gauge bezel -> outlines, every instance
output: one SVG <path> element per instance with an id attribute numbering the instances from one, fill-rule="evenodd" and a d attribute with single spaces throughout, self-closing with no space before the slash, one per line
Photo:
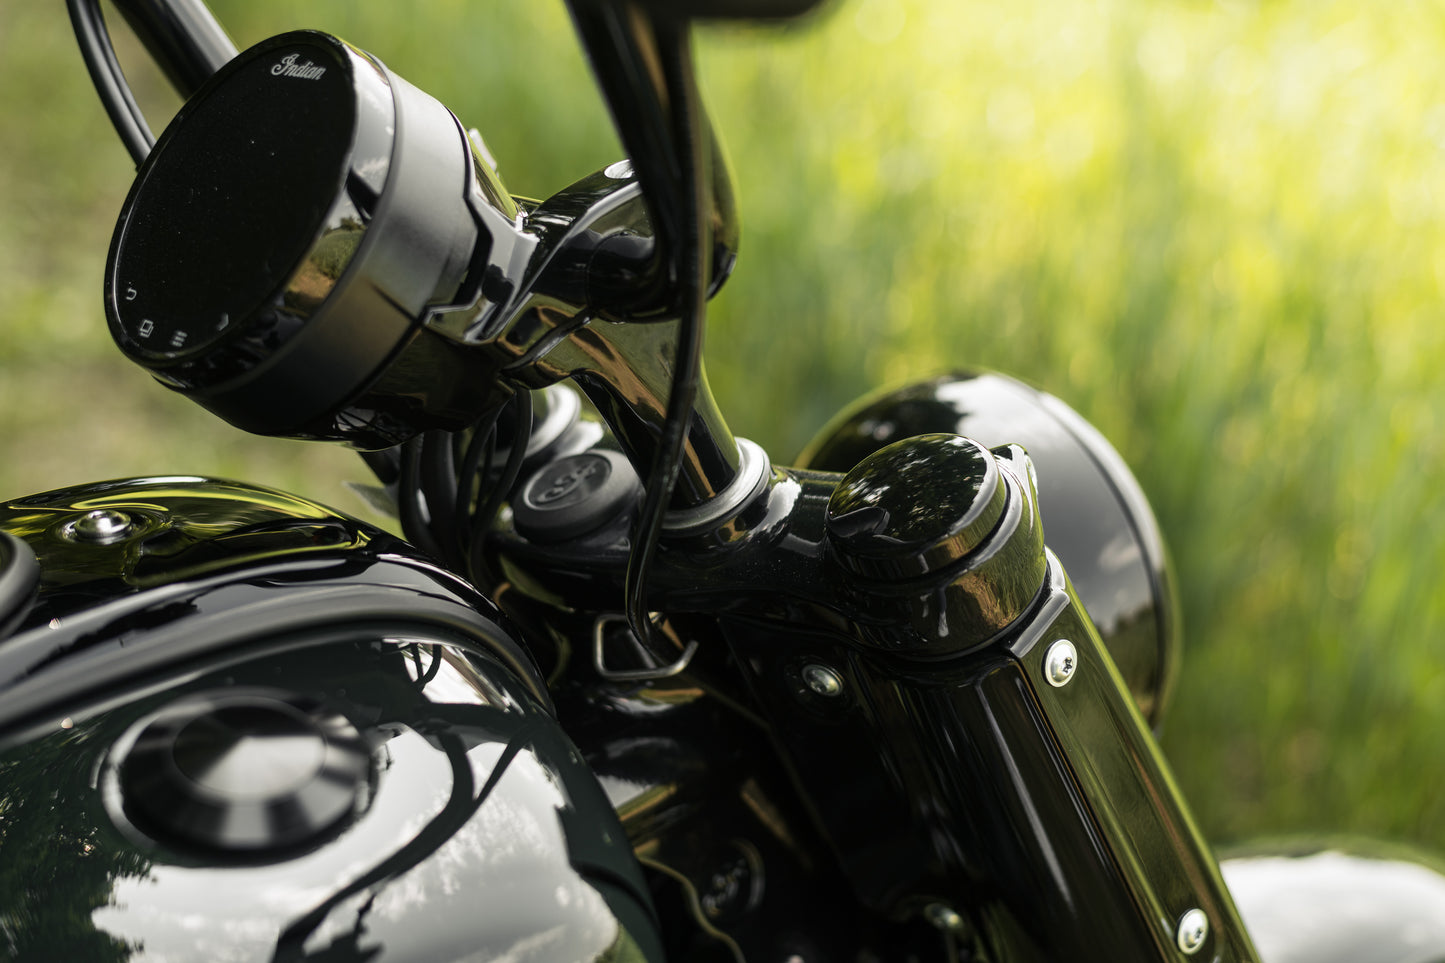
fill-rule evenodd
<path id="1" fill-rule="evenodd" d="M 466 300 L 473 270 L 492 246 L 471 202 L 478 189 L 471 148 L 457 119 L 447 108 L 354 47 L 321 32 L 297 31 L 266 40 L 235 58 L 201 88 L 164 134 L 143 166 L 121 213 L 107 263 L 105 302 L 112 335 L 123 351 L 165 385 L 181 392 L 237 427 L 261 434 L 351 442 L 357 447 L 388 447 L 428 388 L 410 383 L 398 387 L 387 374 L 434 310 Z M 305 315 L 290 313 L 284 325 L 246 318 L 219 336 L 178 351 L 151 351 L 139 346 L 120 320 L 118 263 L 122 260 L 127 226 L 138 204 L 145 204 L 149 171 L 172 150 L 204 152 L 205 144 L 186 134 L 186 120 L 213 92 L 260 59 L 299 45 L 323 48 L 346 67 L 355 109 L 351 141 L 337 174 L 333 200 L 299 262 L 277 272 L 285 277 L 257 313 L 273 312 L 322 252 L 327 227 L 342 216 L 353 216 L 365 227 L 327 292 Z M 245 185 L 264 204 L 266 186 Z"/>
<path id="2" fill-rule="evenodd" d="M 308 270 L 327 254 L 329 228 L 346 218 L 360 225 L 360 238 L 343 260 L 333 286 L 356 258 L 372 220 L 369 210 L 384 190 L 390 169 L 395 136 L 396 108 L 389 80 L 380 66 L 360 51 L 328 35 L 313 31 L 297 31 L 266 40 L 229 62 L 176 115 L 142 167 L 122 209 L 108 259 L 105 280 L 107 316 L 114 339 L 124 352 L 178 387 L 198 387 L 239 375 L 267 358 L 299 332 L 315 312 L 296 307 L 299 302 L 325 300 L 302 290 Z M 144 343 L 133 330 L 143 319 L 126 317 L 124 294 L 130 290 L 120 276 L 134 217 L 155 187 L 155 172 L 169 161 L 194 163 L 192 155 L 209 147 L 189 136 L 187 122 L 210 107 L 217 91 L 233 82 L 237 75 L 285 47 L 287 55 L 299 48 L 310 48 L 341 70 L 352 91 L 348 138 L 331 179 L 331 200 L 310 231 L 299 258 L 275 272 L 280 276 L 246 317 L 228 319 L 219 335 L 177 345 Z M 168 329 L 184 323 L 162 318 L 161 325 Z M 184 161 L 169 155 L 178 150 L 188 151 Z M 270 314 L 269 324 L 257 322 L 261 313 Z M 274 67 L 285 67 L 285 54 Z"/>

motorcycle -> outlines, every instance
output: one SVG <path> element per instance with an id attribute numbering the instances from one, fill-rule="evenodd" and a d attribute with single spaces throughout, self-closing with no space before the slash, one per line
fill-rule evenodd
<path id="1" fill-rule="evenodd" d="M 958 372 L 867 398 L 836 417 L 789 468 L 731 432 L 701 373 L 702 317 L 739 251 L 733 184 L 692 75 L 690 18 L 802 14 L 808 1 L 569 4 L 626 149 L 623 159 L 540 202 L 509 194 L 480 135 L 372 56 L 325 33 L 289 32 L 239 53 L 199 2 L 139 0 L 118 4 L 188 103 L 154 144 L 116 66 L 96 4 L 74 0 L 70 11 L 97 88 L 140 171 L 117 225 L 106 270 L 105 312 L 118 348 L 158 380 L 236 426 L 265 435 L 345 442 L 363 452 L 406 540 L 302 498 L 238 483 L 172 475 L 93 484 L 13 500 L 0 512 L 0 857 L 10 873 L 0 943 L 15 958 L 1030 960 L 1261 959 L 1324 958 L 1426 960 L 1441 956 L 1440 879 L 1418 864 L 1329 854 L 1215 863 L 1154 743 L 1178 655 L 1175 603 L 1161 538 L 1140 487 L 1105 439 L 1060 401 L 998 374 Z M 1382 906 L 1356 918 L 1362 878 Z"/>

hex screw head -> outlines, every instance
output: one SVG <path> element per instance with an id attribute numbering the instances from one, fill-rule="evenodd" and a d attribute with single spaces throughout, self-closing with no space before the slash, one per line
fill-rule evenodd
<path id="1" fill-rule="evenodd" d="M 824 665 L 816 663 L 809 663 L 803 667 L 801 674 L 805 683 L 811 691 L 818 695 L 826 697 L 835 697 L 841 694 L 843 690 L 843 680 L 836 670 Z"/>
<path id="2" fill-rule="evenodd" d="M 1045 656 L 1044 673 L 1049 684 L 1055 687 L 1062 687 L 1070 682 L 1078 667 L 1078 656 L 1076 648 L 1072 642 L 1066 639 L 1059 639 L 1051 645 Z"/>
<path id="3" fill-rule="evenodd" d="M 1210 928 L 1208 918 L 1202 910 L 1193 907 L 1180 918 L 1176 934 L 1176 941 L 1179 949 L 1188 955 L 1193 955 L 1202 948 L 1208 936 Z"/>

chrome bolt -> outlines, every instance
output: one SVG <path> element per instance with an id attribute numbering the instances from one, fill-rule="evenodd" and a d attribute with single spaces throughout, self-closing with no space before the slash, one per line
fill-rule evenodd
<path id="1" fill-rule="evenodd" d="M 75 540 L 99 544 L 108 544 L 124 539 L 134 529 L 135 524 L 131 517 L 123 512 L 110 509 L 97 509 L 86 514 L 67 526 L 66 533 Z"/>
<path id="2" fill-rule="evenodd" d="M 932 903 L 924 908 L 923 915 L 928 922 L 940 931 L 949 932 L 959 932 L 965 928 L 965 922 L 962 916 L 952 908 L 942 903 Z"/>
<path id="3" fill-rule="evenodd" d="M 843 690 L 843 681 L 840 675 L 833 669 L 822 664 L 810 663 L 802 668 L 802 676 L 809 689 L 816 694 L 826 697 L 835 697 L 841 694 Z"/>
<path id="4" fill-rule="evenodd" d="M 1201 950 L 1209 934 L 1209 922 L 1205 913 L 1196 907 L 1183 914 L 1179 922 L 1176 935 L 1176 941 L 1179 949 L 1189 956 Z"/>
<path id="5" fill-rule="evenodd" d="M 1045 657 L 1045 677 L 1052 686 L 1061 687 L 1070 682 L 1078 668 L 1078 653 L 1073 643 L 1065 639 L 1059 639 L 1050 646 Z"/>

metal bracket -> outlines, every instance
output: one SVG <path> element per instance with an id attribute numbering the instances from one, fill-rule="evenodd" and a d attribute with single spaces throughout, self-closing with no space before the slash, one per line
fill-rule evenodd
<path id="1" fill-rule="evenodd" d="M 598 616 L 593 625 L 593 661 L 595 670 L 604 678 L 614 681 L 652 681 L 672 677 L 684 671 L 695 656 L 699 643 L 695 640 L 688 643 L 679 657 L 671 663 L 644 669 L 625 670 L 609 668 L 606 664 L 605 653 L 605 631 L 608 624 L 618 623 L 627 626 L 627 618 L 619 613 Z M 651 658 L 655 657 L 653 653 L 639 643 L 639 648 Z"/>

